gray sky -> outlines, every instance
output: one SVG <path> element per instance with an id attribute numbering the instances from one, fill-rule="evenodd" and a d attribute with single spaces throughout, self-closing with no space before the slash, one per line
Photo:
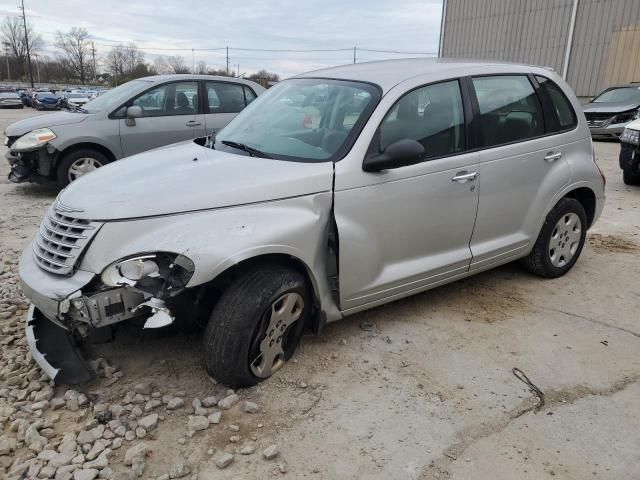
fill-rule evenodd
<path id="1" fill-rule="evenodd" d="M 225 51 L 196 52 L 192 55 L 191 49 L 234 47 L 265 49 L 321 49 L 362 48 L 437 53 L 442 0 L 293 0 L 245 1 L 159 0 L 153 1 L 125 0 L 25 0 L 25 8 L 29 19 L 46 42 L 45 54 L 52 55 L 55 32 L 77 26 L 85 27 L 93 37 L 99 55 L 105 55 L 113 44 L 133 42 L 143 49 L 147 61 L 152 61 L 158 55 L 182 55 L 188 65 L 203 59 L 213 68 L 225 67 Z M 287 76 L 326 66 L 353 62 L 353 51 L 301 53 L 241 51 L 231 49 L 230 62 L 235 70 L 240 63 L 240 72 L 250 73 L 262 68 Z M 369 52 L 362 50 L 357 52 L 357 61 L 405 57 L 414 55 Z M 0 15 L 18 15 L 17 0 L 0 0 Z M 187 50 L 159 50 L 179 48 Z"/>

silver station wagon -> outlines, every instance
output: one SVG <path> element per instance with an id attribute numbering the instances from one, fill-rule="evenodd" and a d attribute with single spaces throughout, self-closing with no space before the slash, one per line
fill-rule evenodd
<path id="1" fill-rule="evenodd" d="M 573 92 L 555 73 L 543 68 L 512 64 L 413 59 L 358 64 L 315 71 L 281 82 L 256 99 L 214 137 L 143 153 L 97 170 L 66 187 L 48 211 L 35 239 L 22 255 L 19 269 L 24 291 L 33 303 L 25 331 L 33 356 L 49 376 L 62 383 L 86 381 L 92 374 L 76 347 L 80 339 L 111 332 L 123 321 L 138 321 L 143 328 L 163 327 L 175 322 L 203 326 L 203 359 L 210 376 L 231 387 L 250 386 L 272 375 L 291 358 L 305 328 L 318 333 L 325 323 L 519 259 L 528 271 L 549 279 L 567 274 L 581 254 L 587 229 L 598 219 L 603 206 L 605 180 L 595 163 L 589 129 Z"/>

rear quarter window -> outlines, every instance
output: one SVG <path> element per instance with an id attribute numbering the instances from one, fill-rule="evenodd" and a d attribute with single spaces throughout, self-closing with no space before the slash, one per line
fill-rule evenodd
<path id="1" fill-rule="evenodd" d="M 555 120 L 552 124 L 547 126 L 547 130 L 551 132 L 568 130 L 574 128 L 577 124 L 577 116 L 570 102 L 560 87 L 554 82 L 546 77 L 536 76 L 536 79 L 541 88 L 545 91 L 552 103 L 554 108 Z"/>

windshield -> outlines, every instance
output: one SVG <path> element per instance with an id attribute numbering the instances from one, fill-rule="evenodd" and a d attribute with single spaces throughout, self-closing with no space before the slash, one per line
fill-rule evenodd
<path id="1" fill-rule="evenodd" d="M 86 95 L 74 93 L 68 95 L 68 98 L 85 98 L 86 96 Z"/>
<path id="2" fill-rule="evenodd" d="M 323 79 L 293 79 L 279 83 L 248 106 L 216 136 L 214 148 L 240 154 L 251 154 L 284 160 L 317 162 L 338 160 L 346 154 L 354 140 L 378 102 L 380 96 L 379 89 L 368 83 Z M 243 151 L 238 145 L 248 147 Z"/>
<path id="3" fill-rule="evenodd" d="M 84 109 L 90 113 L 96 113 L 111 107 L 115 107 L 123 103 L 140 90 L 144 86 L 149 86 L 151 82 L 140 80 L 132 80 L 116 88 L 112 89 L 90 101 L 84 105 Z"/>
<path id="4" fill-rule="evenodd" d="M 622 88 L 618 88 L 610 89 L 593 99 L 593 103 L 602 103 L 606 102 L 617 103 L 636 103 L 640 104 L 640 87 L 624 87 Z"/>

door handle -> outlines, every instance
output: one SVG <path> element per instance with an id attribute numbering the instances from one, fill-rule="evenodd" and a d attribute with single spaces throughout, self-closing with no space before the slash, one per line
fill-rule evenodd
<path id="1" fill-rule="evenodd" d="M 544 159 L 546 162 L 551 163 L 562 158 L 564 153 L 560 152 L 548 152 Z"/>
<path id="2" fill-rule="evenodd" d="M 475 180 L 479 174 L 476 172 L 459 171 L 455 176 L 450 179 L 453 181 L 459 183 L 466 183 Z"/>
<path id="3" fill-rule="evenodd" d="M 202 123 L 193 120 L 186 122 L 186 126 L 193 127 L 202 125 L 200 124 Z"/>

